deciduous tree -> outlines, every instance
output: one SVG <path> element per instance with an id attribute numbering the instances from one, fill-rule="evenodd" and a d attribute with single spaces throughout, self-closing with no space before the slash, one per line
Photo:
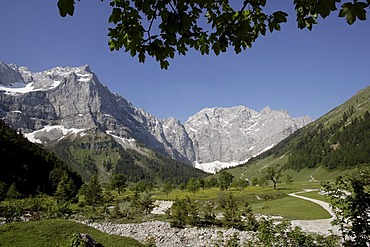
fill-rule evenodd
<path id="1" fill-rule="evenodd" d="M 325 190 L 328 194 L 330 199 L 330 203 L 336 215 L 334 223 L 340 226 L 340 227 L 345 244 L 349 246 L 370 246 L 370 171 L 369 167 L 364 169 L 360 169 L 353 174 L 342 177 L 341 176 L 336 179 L 334 184 L 327 183 L 323 184 Z"/>
<path id="2" fill-rule="evenodd" d="M 168 196 L 168 195 L 173 189 L 172 185 L 170 183 L 166 182 L 167 183 L 164 183 L 162 190 L 165 194 L 166 193 L 167 198 Z"/>
<path id="3" fill-rule="evenodd" d="M 187 190 L 193 193 L 193 196 L 195 196 L 195 194 L 198 190 L 199 192 L 200 186 L 199 181 L 193 178 L 192 178 L 188 181 L 187 186 Z"/>
<path id="4" fill-rule="evenodd" d="M 273 184 L 274 189 L 276 189 L 277 182 L 281 175 L 281 171 L 282 171 L 280 166 L 278 165 L 274 165 L 266 168 L 263 172 L 263 177 L 268 180 L 270 180 L 274 183 Z"/>
<path id="5" fill-rule="evenodd" d="M 161 1 L 155 0 L 151 1 L 135 0 L 109 0 L 112 11 L 108 21 L 114 25 L 108 32 L 110 50 L 119 50 L 123 48 L 133 56 L 137 56 L 140 62 L 144 62 L 147 56 L 154 57 L 160 64 L 161 68 L 167 69 L 169 65 L 168 58 L 174 58 L 175 54 L 186 55 L 189 49 L 194 49 L 202 54 L 208 54 L 212 50 L 217 56 L 222 52 L 226 52 L 228 47 L 232 47 L 236 54 L 252 46 L 259 36 L 265 36 L 267 32 L 280 31 L 282 23 L 287 22 L 288 15 L 284 10 L 268 11 L 272 8 L 266 8 L 268 0 L 246 0 L 242 1 L 214 0 L 175 0 Z M 294 0 L 293 2 L 296 12 L 296 21 L 300 29 L 308 28 L 310 31 L 320 17 L 325 18 L 335 11 L 339 17 L 345 17 L 347 23 L 352 24 L 357 20 L 366 20 L 367 15 L 366 10 L 370 5 L 370 0 L 353 0 L 349 1 L 335 0 L 315 0 L 311 1 L 301 0 Z M 75 0 L 58 0 L 59 11 L 61 16 L 74 15 Z"/>
<path id="6" fill-rule="evenodd" d="M 127 179 L 125 175 L 121 173 L 117 174 L 115 174 L 111 179 L 111 185 L 116 189 L 117 189 L 118 194 L 121 195 L 121 192 L 124 191 L 124 187 L 125 189 Z"/>
<path id="7" fill-rule="evenodd" d="M 218 179 L 220 187 L 220 190 L 228 190 L 234 178 L 235 177 L 231 174 L 223 170 L 218 173 Z"/>

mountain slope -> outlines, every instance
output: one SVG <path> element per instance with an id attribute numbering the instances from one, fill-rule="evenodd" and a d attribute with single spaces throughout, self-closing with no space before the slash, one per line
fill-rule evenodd
<path id="1" fill-rule="evenodd" d="M 68 163 L 72 169 L 78 172 L 86 182 L 91 176 L 97 173 L 103 182 L 108 182 L 111 175 L 121 173 L 125 174 L 130 182 L 137 182 L 141 180 L 160 184 L 164 182 L 168 182 L 174 184 L 186 183 L 190 177 L 206 177 L 206 173 L 193 167 L 170 158 L 139 144 L 133 139 L 128 140 L 117 136 L 109 135 L 98 129 L 92 129 L 83 133 L 74 133 L 69 135 L 58 141 L 55 141 L 48 145 L 48 149 L 52 151 Z"/>
<path id="2" fill-rule="evenodd" d="M 48 152 L 37 145 L 29 142 L 22 134 L 18 134 L 12 129 L 6 126 L 4 122 L 0 119 L 0 156 L 2 160 L 0 167 L 0 181 L 5 183 L 8 187 L 14 183 L 19 193 L 26 195 L 32 195 L 40 192 L 48 194 L 53 194 L 63 174 L 68 174 L 73 180 L 77 186 L 81 186 L 82 182 L 81 178 L 76 174 L 68 169 L 65 163 L 54 155 Z"/>
<path id="3" fill-rule="evenodd" d="M 238 168 L 244 167 L 247 170 L 249 166 L 254 166 L 258 164 L 264 164 L 259 167 L 266 167 L 277 164 L 282 165 L 287 169 L 299 170 L 312 168 L 317 169 L 321 167 L 330 170 L 340 169 L 339 170 L 351 169 L 356 166 L 361 165 L 370 165 L 370 86 L 359 92 L 347 101 L 329 112 L 317 120 L 297 131 L 285 139 L 269 150 L 252 159 Z"/>

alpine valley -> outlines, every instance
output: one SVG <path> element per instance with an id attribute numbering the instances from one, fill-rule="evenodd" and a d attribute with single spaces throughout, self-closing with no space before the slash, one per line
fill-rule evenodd
<path id="1" fill-rule="evenodd" d="M 32 142 L 40 144 L 50 150 L 63 159 L 86 180 L 96 171 L 103 178 L 109 176 L 110 172 L 119 171 L 131 174 L 133 180 L 139 180 L 154 175 L 144 171 L 150 167 L 160 173 L 171 166 L 175 169 L 187 169 L 200 174 L 196 168 L 213 173 L 224 167 L 236 166 L 269 149 L 297 130 L 311 122 L 310 117 L 292 118 L 285 110 L 273 110 L 267 107 L 258 112 L 243 106 L 237 106 L 230 108 L 206 108 L 192 116 L 183 124 L 174 118 L 160 119 L 141 109 L 136 108 L 120 95 L 110 92 L 108 88 L 102 84 L 88 66 L 74 67 L 59 67 L 36 73 L 32 72 L 26 67 L 0 62 L 0 118 L 15 130 L 20 131 Z"/>

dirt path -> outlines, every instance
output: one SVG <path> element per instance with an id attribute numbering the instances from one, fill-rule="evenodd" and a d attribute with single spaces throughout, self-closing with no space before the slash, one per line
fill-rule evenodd
<path id="1" fill-rule="evenodd" d="M 293 226 L 298 226 L 302 228 L 302 230 L 310 232 L 318 233 L 326 235 L 333 233 L 339 235 L 340 235 L 339 227 L 331 225 L 331 222 L 334 218 L 334 214 L 330 207 L 329 203 L 324 202 L 319 200 L 306 197 L 298 195 L 297 194 L 308 192 L 309 191 L 300 191 L 302 192 L 298 192 L 289 194 L 289 196 L 291 196 L 316 203 L 317 204 L 324 208 L 332 217 L 328 219 L 310 220 L 295 220 L 291 221 Z"/>

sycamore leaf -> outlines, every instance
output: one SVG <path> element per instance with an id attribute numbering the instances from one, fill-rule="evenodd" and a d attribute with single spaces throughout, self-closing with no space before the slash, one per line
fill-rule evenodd
<path id="1" fill-rule="evenodd" d="M 337 10 L 336 5 L 336 0 L 319 0 L 316 7 L 317 9 L 318 14 L 322 15 L 320 16 L 324 18 L 325 18 L 329 15 L 331 11 L 333 11 Z"/>
<path id="2" fill-rule="evenodd" d="M 354 9 L 355 15 L 356 15 L 358 19 L 362 20 L 366 20 L 366 12 L 365 7 L 366 9 L 369 5 L 369 4 L 362 2 L 358 2 L 354 4 Z"/>
<path id="3" fill-rule="evenodd" d="M 339 17 L 345 17 L 348 24 L 352 25 L 355 21 L 356 20 L 356 16 L 354 14 L 353 8 L 353 4 L 349 2 L 346 3 L 342 5 L 342 9 L 340 10 Z"/>
<path id="4" fill-rule="evenodd" d="M 166 60 L 162 60 L 164 61 L 160 61 L 160 65 L 161 69 L 163 69 L 167 70 L 169 66 L 169 62 Z"/>
<path id="5" fill-rule="evenodd" d="M 59 0 L 57 4 L 59 9 L 59 12 L 62 17 L 65 17 L 68 13 L 68 15 L 73 16 L 74 12 L 74 4 L 75 4 L 74 0 Z"/>
<path id="6" fill-rule="evenodd" d="M 366 9 L 369 5 L 368 3 L 362 2 L 357 2 L 353 4 L 349 2 L 342 5 L 342 9 L 340 10 L 339 17 L 345 17 L 348 24 L 352 25 L 356 20 L 356 18 L 360 19 L 361 20 L 366 20 L 366 12 L 365 7 Z"/>

